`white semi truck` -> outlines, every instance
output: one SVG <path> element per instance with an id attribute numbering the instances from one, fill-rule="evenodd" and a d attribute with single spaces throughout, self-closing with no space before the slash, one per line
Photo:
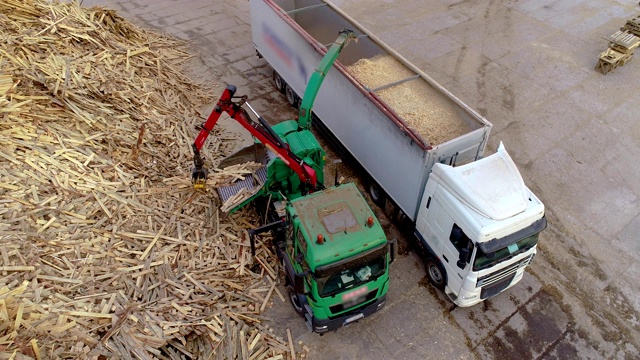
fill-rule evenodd
<path id="1" fill-rule="evenodd" d="M 385 208 L 393 208 L 396 220 L 408 225 L 417 243 L 426 250 L 425 264 L 429 281 L 438 287 L 458 306 L 471 306 L 496 295 L 520 281 L 526 268 L 535 256 L 539 233 L 546 227 L 544 205 L 526 186 L 516 166 L 502 145 L 491 156 L 483 157 L 492 124 L 331 3 L 321 0 L 250 0 L 250 8 L 253 43 L 258 55 L 266 60 L 273 69 L 274 83 L 292 105 L 299 105 L 298 95 L 303 93 L 313 71 L 340 30 L 349 29 L 358 33 L 358 41 L 344 50 L 326 77 L 313 108 L 313 124 L 343 151 L 351 156 L 370 177 L 368 190 L 374 202 Z M 463 123 L 466 130 L 452 138 L 433 143 L 408 123 L 400 111 L 381 96 L 384 91 L 405 84 L 416 84 L 432 92 L 446 101 L 451 110 L 446 112 L 452 122 Z M 381 56 L 389 56 L 395 59 L 409 75 L 400 80 L 370 88 L 356 77 L 350 67 L 364 59 L 375 59 Z M 410 101 L 422 102 L 419 97 Z"/>

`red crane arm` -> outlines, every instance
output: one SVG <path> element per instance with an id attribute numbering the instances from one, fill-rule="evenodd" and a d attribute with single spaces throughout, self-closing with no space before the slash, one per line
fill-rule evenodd
<path id="1" fill-rule="evenodd" d="M 288 146 L 270 127 L 262 117 L 258 118 L 259 122 L 257 123 L 252 120 L 242 106 L 246 101 L 246 96 L 242 96 L 238 102 L 233 102 L 232 100 L 236 91 L 236 87 L 232 85 L 228 85 L 213 110 L 202 127 L 192 146 L 194 153 L 194 167 L 193 178 L 195 187 L 204 187 L 203 180 L 206 180 L 206 172 L 203 161 L 200 155 L 200 151 L 210 132 L 212 131 L 223 112 L 228 113 L 230 117 L 237 121 L 255 137 L 272 151 L 290 167 L 298 176 L 303 182 L 311 186 L 311 190 L 316 190 L 317 186 L 317 176 L 314 169 L 293 153 Z"/>

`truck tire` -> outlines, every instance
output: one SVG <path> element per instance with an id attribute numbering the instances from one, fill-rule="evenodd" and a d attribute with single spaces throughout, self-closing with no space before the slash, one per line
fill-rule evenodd
<path id="1" fill-rule="evenodd" d="M 298 314 L 302 316 L 304 315 L 304 311 L 303 302 L 301 298 L 294 290 L 293 286 L 291 285 L 287 285 L 286 290 L 287 288 L 287 293 L 290 301 L 294 309 Z"/>
<path id="2" fill-rule="evenodd" d="M 280 93 L 284 93 L 285 91 L 286 83 L 276 71 L 274 69 L 273 74 L 273 78 L 274 84 L 276 88 Z"/>
<path id="3" fill-rule="evenodd" d="M 375 180 L 370 180 L 369 186 L 368 187 L 368 191 L 371 198 L 374 203 L 380 207 L 384 209 L 386 200 L 386 195 L 384 191 L 375 181 Z"/>
<path id="4" fill-rule="evenodd" d="M 425 262 L 427 276 L 432 285 L 439 289 L 444 289 L 446 285 L 446 273 L 442 266 L 440 262 L 437 258 L 430 256 Z"/>
<path id="5" fill-rule="evenodd" d="M 298 97 L 288 84 L 285 84 L 285 95 L 288 103 L 292 106 L 296 108 L 298 107 Z"/>

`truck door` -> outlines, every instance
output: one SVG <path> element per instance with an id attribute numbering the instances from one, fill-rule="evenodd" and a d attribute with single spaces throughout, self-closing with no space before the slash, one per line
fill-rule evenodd
<path id="1" fill-rule="evenodd" d="M 298 226 L 298 224 L 294 223 L 290 217 L 289 216 L 288 221 L 289 225 L 286 230 L 285 243 L 285 251 L 290 260 L 293 261 L 294 257 L 294 231 Z"/>
<path id="2" fill-rule="evenodd" d="M 441 259 L 439 252 L 441 251 L 443 245 L 442 240 L 446 231 L 449 227 L 450 218 L 445 212 L 445 217 L 441 216 L 443 211 L 442 207 L 437 200 L 432 197 L 427 191 L 425 194 L 418 215 L 416 223 L 416 227 L 418 238 L 427 249 L 431 253 Z"/>
<path id="3" fill-rule="evenodd" d="M 463 284 L 465 278 L 471 266 L 469 262 L 470 256 L 473 252 L 473 244 L 465 233 L 457 224 L 452 222 L 452 223 L 449 227 L 448 241 L 445 241 L 442 251 L 443 264 L 446 269 L 448 277 L 448 286 L 457 294 L 458 294 Z M 467 249 L 469 254 L 465 260 L 466 264 L 464 268 L 460 268 L 457 264 L 460 257 L 460 253 L 462 249 Z"/>
<path id="4" fill-rule="evenodd" d="M 299 227 L 296 231 L 295 239 L 294 252 L 294 258 L 296 263 L 294 266 L 297 272 L 309 272 L 305 277 L 304 283 L 305 285 L 305 294 L 308 294 L 312 287 L 311 286 L 312 276 L 310 272 L 309 273 L 310 268 L 306 259 L 307 253 L 307 243 Z"/>
<path id="5" fill-rule="evenodd" d="M 296 231 L 295 243 L 295 247 L 294 254 L 296 263 L 300 266 L 300 271 L 305 271 L 309 270 L 309 267 L 306 258 L 307 244 L 302 233 L 299 228 Z"/>
<path id="6" fill-rule="evenodd" d="M 275 244 L 281 266 L 285 273 L 286 284 L 292 283 L 295 271 L 294 268 L 294 228 L 298 226 L 292 221 L 291 217 L 287 214 L 287 225 L 284 232 L 284 236 L 280 236 L 280 241 Z"/>

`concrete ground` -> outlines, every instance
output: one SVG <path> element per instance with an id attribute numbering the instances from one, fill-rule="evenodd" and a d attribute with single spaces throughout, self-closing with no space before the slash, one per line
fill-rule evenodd
<path id="1" fill-rule="evenodd" d="M 335 0 L 333 2 L 494 124 L 489 147 L 491 152 L 502 140 L 518 165 L 527 184 L 546 204 L 549 227 L 541 236 L 539 252 L 523 281 L 503 294 L 471 308 L 454 308 L 442 295 L 427 284 L 421 260 L 412 252 L 406 252 L 392 266 L 392 278 L 387 305 L 381 313 L 324 336 L 309 333 L 289 305 L 276 299 L 266 315 L 273 319 L 270 324 L 280 336 L 290 327 L 296 340 L 310 346 L 312 359 L 494 359 L 635 359 L 640 358 L 640 235 L 640 121 L 640 60 L 633 61 L 605 76 L 593 70 L 599 53 L 607 48 L 606 38 L 640 12 L 637 1 L 557 0 L 430 1 L 406 0 Z M 281 119 L 294 117 L 281 94 L 274 92 L 267 63 L 255 57 L 251 44 L 248 0 L 84 0 L 84 5 L 101 5 L 115 9 L 133 22 L 169 33 L 190 41 L 197 56 L 193 77 L 222 86 L 226 83 L 236 84 L 266 118 Z"/>

